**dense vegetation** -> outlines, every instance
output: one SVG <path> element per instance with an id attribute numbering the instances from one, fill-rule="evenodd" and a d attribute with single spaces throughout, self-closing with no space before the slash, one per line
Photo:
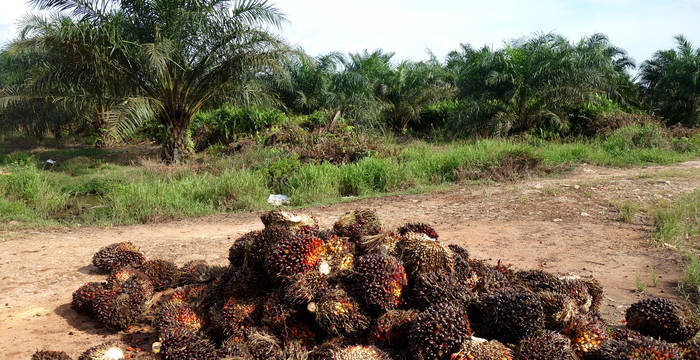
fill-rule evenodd
<path id="1" fill-rule="evenodd" d="M 557 34 L 539 34 L 505 43 L 502 48 L 477 48 L 462 43 L 442 61 L 431 54 L 429 60 L 396 62 L 393 53 L 382 50 L 309 56 L 301 49 L 292 49 L 270 31 L 282 25 L 285 16 L 265 0 L 31 0 L 34 5 L 55 15 L 28 17 L 18 38 L 0 51 L 0 215 L 4 221 L 128 223 L 246 209 L 263 209 L 269 192 L 291 194 L 293 206 L 336 201 L 345 196 L 361 196 L 425 188 L 461 180 L 513 178 L 525 173 L 558 171 L 580 162 L 618 165 L 672 162 L 692 158 L 700 154 L 700 138 L 695 129 L 700 121 L 700 51 L 679 35 L 675 49 L 659 51 L 633 75 L 636 65 L 623 50 L 598 33 L 573 42 Z M 170 168 L 121 154 L 124 144 L 154 141 L 167 164 L 184 159 L 184 165 Z M 63 150 L 23 152 L 12 146 L 18 139 L 67 147 Z M 46 165 L 47 159 L 58 160 L 57 165 Z M 139 161 L 144 167 L 126 166 Z"/>

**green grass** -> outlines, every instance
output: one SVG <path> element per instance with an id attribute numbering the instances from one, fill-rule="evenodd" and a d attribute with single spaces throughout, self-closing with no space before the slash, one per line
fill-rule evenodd
<path id="1" fill-rule="evenodd" d="M 639 209 L 639 205 L 631 201 L 627 200 L 622 202 L 620 201 L 614 201 L 613 204 L 619 213 L 621 221 L 629 223 L 633 221 Z"/>
<path id="2" fill-rule="evenodd" d="M 353 163 L 336 164 L 288 160 L 288 152 L 256 145 L 233 155 L 198 154 L 198 160 L 184 166 L 169 167 L 153 162 L 140 162 L 125 157 L 113 150 L 67 149 L 29 153 L 13 152 L 0 158 L 0 215 L 4 228 L 31 228 L 62 225 L 109 225 L 143 223 L 237 211 L 257 211 L 271 208 L 266 202 L 268 194 L 278 191 L 291 197 L 291 207 L 326 204 L 344 201 L 349 197 L 359 198 L 391 194 L 427 191 L 462 181 L 516 179 L 526 174 L 545 174 L 565 171 L 580 163 L 614 166 L 629 166 L 672 163 L 697 158 L 700 154 L 700 146 L 678 153 L 664 146 L 634 144 L 634 151 L 621 151 L 621 146 L 632 146 L 621 140 L 611 146 L 608 141 L 544 142 L 534 145 L 524 141 L 487 139 L 446 143 L 430 143 L 419 141 L 404 143 L 388 140 L 392 155 L 367 157 Z M 659 231 L 664 240 L 688 233 L 692 225 L 675 218 L 675 211 L 684 213 L 689 209 L 672 207 L 666 213 L 658 212 Z M 44 163 L 45 158 L 58 159 L 58 164 L 48 169 Z M 693 223 L 697 225 L 697 206 Z M 633 215 L 632 208 L 627 213 Z"/>
<path id="3" fill-rule="evenodd" d="M 662 243 L 668 243 L 677 246 L 681 245 L 698 250 L 700 250 L 700 244 L 696 241 L 700 232 L 700 190 L 697 190 L 678 200 L 671 204 L 667 204 L 652 211 L 652 216 L 654 223 L 654 234 L 656 239 Z"/>

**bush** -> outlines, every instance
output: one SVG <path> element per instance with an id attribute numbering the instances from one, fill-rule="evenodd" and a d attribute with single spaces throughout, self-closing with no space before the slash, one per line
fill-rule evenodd
<path id="1" fill-rule="evenodd" d="M 276 109 L 255 106 L 245 107 L 238 107 L 230 105 L 224 105 L 216 110 L 201 112 L 196 115 L 190 128 L 195 144 L 195 149 L 202 150 L 211 145 L 219 143 L 226 144 L 236 141 L 241 134 L 251 135 L 281 124 L 287 119 L 284 113 Z"/>
<path id="2" fill-rule="evenodd" d="M 419 118 L 409 124 L 411 130 L 420 133 L 426 133 L 435 129 L 445 129 L 447 126 L 450 119 L 454 118 L 456 112 L 460 103 L 456 100 L 452 100 L 448 99 L 443 101 L 435 103 L 425 107 L 421 112 Z"/>
<path id="3" fill-rule="evenodd" d="M 660 126 L 652 124 L 648 124 L 643 126 L 636 125 L 632 125 L 615 130 L 605 140 L 603 145 L 605 150 L 612 153 L 622 153 L 634 150 L 646 149 L 667 148 L 669 144 L 667 139 L 663 134 Z"/>

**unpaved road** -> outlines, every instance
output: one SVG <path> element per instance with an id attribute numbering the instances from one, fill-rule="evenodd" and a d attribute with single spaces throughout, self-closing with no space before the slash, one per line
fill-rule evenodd
<path id="1" fill-rule="evenodd" d="M 302 210 L 316 216 L 324 227 L 330 226 L 335 219 L 347 211 L 361 207 L 375 207 L 389 229 L 410 221 L 420 221 L 432 224 L 445 242 L 463 244 L 475 258 L 498 260 L 519 268 L 536 268 L 596 277 L 607 290 L 602 314 L 611 324 L 619 324 L 627 306 L 642 296 L 636 292 L 638 279 L 647 285 L 646 294 L 674 297 L 675 285 L 682 275 L 683 261 L 678 252 L 652 245 L 649 226 L 641 215 L 629 223 L 621 222 L 612 202 L 619 200 L 651 203 L 671 200 L 700 187 L 700 160 L 675 165 L 643 168 L 613 169 L 583 165 L 572 172 L 555 178 L 540 178 L 504 184 L 454 186 L 447 190 L 425 194 L 376 198 Z M 89 319 L 73 312 L 69 307 L 72 292 L 87 281 L 103 281 L 104 276 L 96 274 L 90 263 L 93 253 L 101 247 L 117 241 L 131 241 L 138 245 L 149 258 L 169 258 L 180 264 L 193 259 L 204 259 L 211 263 L 223 264 L 227 262 L 228 248 L 236 237 L 251 230 L 262 228 L 257 213 L 243 213 L 166 223 L 123 227 L 66 229 L 40 233 L 30 232 L 24 235 L 0 240 L 0 359 L 28 359 L 33 352 L 40 349 L 63 350 L 76 357 L 86 348 L 109 339 L 114 341 L 125 335 L 104 330 Z M 653 273 L 658 275 L 658 284 L 654 288 Z"/>

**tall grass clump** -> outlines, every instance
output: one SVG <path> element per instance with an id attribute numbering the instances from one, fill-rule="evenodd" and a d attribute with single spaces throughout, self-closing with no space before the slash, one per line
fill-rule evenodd
<path id="1" fill-rule="evenodd" d="M 7 174 L 0 176 L 0 192 L 7 203 L 16 203 L 11 208 L 30 209 L 35 212 L 37 217 L 46 219 L 56 214 L 67 206 L 68 194 L 61 192 L 51 178 L 53 174 L 38 169 L 33 165 L 28 164 L 26 165 L 12 165 L 6 168 Z"/>
<path id="2" fill-rule="evenodd" d="M 655 229 L 654 234 L 657 240 L 662 243 L 668 243 L 676 245 L 681 244 L 687 244 L 692 246 L 698 248 L 693 239 L 697 238 L 700 233 L 700 190 L 697 190 L 692 193 L 679 199 L 672 204 L 655 209 L 652 213 Z"/>

